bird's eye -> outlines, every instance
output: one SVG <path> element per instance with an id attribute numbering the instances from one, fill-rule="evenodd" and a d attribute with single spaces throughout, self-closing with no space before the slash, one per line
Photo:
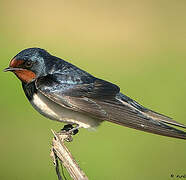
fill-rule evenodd
<path id="1" fill-rule="evenodd" d="M 25 67 L 30 68 L 32 65 L 32 61 L 26 61 L 25 63 Z"/>

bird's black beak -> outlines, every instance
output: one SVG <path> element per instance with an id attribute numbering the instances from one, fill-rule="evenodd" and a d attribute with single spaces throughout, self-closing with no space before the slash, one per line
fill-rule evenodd
<path id="1" fill-rule="evenodd" d="M 12 71 L 13 71 L 13 68 L 9 67 L 7 69 L 6 67 L 3 71 L 3 72 Z"/>
<path id="2" fill-rule="evenodd" d="M 22 68 L 17 68 L 9 67 L 7 68 L 6 68 L 2 71 L 5 72 L 18 70 L 22 70 Z"/>

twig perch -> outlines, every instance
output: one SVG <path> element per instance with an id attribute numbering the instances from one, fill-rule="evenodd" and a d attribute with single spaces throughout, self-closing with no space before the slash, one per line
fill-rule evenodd
<path id="1" fill-rule="evenodd" d="M 56 172 L 59 180 L 62 180 L 62 178 L 59 171 L 58 162 L 57 160 L 59 159 L 60 161 L 67 170 L 71 177 L 75 180 L 88 180 L 88 178 L 83 171 L 82 171 L 70 152 L 67 148 L 64 143 L 66 141 L 72 141 L 72 137 L 71 135 L 64 132 L 57 133 L 52 130 L 52 132 L 54 136 L 52 143 L 51 156 L 53 160 L 54 164 L 56 168 Z"/>

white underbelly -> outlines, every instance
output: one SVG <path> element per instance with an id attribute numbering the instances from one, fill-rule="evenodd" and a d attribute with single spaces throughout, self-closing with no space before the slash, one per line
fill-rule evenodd
<path id="1" fill-rule="evenodd" d="M 72 124 L 77 124 L 81 127 L 86 128 L 93 128 L 99 125 L 101 121 L 90 117 L 86 115 L 63 107 L 55 103 L 39 92 L 38 93 L 33 95 L 33 99 L 31 101 L 32 106 L 40 113 L 46 117 L 51 119 L 54 120 L 60 121 Z"/>

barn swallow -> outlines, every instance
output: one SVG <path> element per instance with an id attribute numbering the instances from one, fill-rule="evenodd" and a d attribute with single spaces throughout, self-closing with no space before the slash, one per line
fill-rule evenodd
<path id="1" fill-rule="evenodd" d="M 78 128 L 96 128 L 102 121 L 107 121 L 132 128 L 160 135 L 182 139 L 186 139 L 186 132 L 175 128 L 170 125 L 186 128 L 186 126 L 177 122 L 170 118 L 146 108 L 120 92 L 120 88 L 116 85 L 104 80 L 97 78 L 75 66 L 63 60 L 48 53 L 46 50 L 38 48 L 28 48 L 17 54 L 11 61 L 8 68 L 3 71 L 11 71 L 19 78 L 22 83 L 22 86 L 27 98 L 35 109 L 41 114 L 50 119 L 55 120 L 69 124 L 74 125 Z"/>

